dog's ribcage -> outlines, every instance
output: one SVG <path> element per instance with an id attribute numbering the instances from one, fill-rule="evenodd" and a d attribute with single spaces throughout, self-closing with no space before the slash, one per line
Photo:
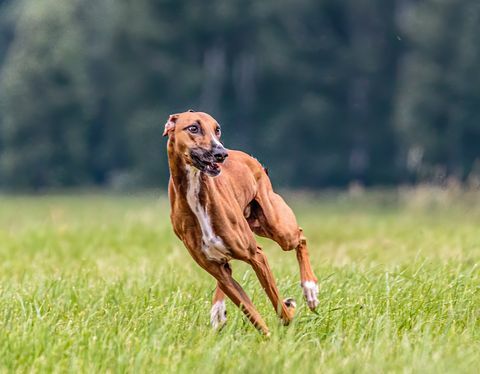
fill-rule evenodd
<path id="1" fill-rule="evenodd" d="M 195 168 L 187 166 L 188 185 L 187 194 L 187 201 L 192 211 L 196 216 L 202 232 L 202 250 L 208 259 L 214 261 L 222 263 L 229 260 L 228 252 L 222 239 L 215 234 L 206 207 L 203 207 L 200 202 L 199 195 L 201 187 L 201 176 L 200 171 Z"/>

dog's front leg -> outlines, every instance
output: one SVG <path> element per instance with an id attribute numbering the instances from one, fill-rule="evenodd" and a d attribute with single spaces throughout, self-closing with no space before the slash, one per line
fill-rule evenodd
<path id="1" fill-rule="evenodd" d="M 255 272 L 262 286 L 265 291 L 278 315 L 286 326 L 288 325 L 295 315 L 296 304 L 294 300 L 289 298 L 281 301 L 278 289 L 272 272 L 269 266 L 266 255 L 258 245 L 255 253 L 249 261 Z"/>
<path id="2" fill-rule="evenodd" d="M 222 264 L 211 262 L 206 267 L 205 265 L 206 270 L 217 279 L 220 290 L 228 296 L 233 302 L 236 305 L 243 311 L 251 322 L 259 331 L 268 336 L 269 335 L 269 331 L 265 323 L 248 296 L 239 284 L 235 280 L 232 276 L 232 271 L 230 266 L 228 263 Z"/>
<path id="3" fill-rule="evenodd" d="M 225 325 L 227 319 L 227 315 L 225 303 L 225 299 L 226 295 L 221 289 L 217 281 L 216 289 L 212 301 L 212 306 L 210 314 L 210 321 L 213 328 L 217 330 L 221 328 Z"/>

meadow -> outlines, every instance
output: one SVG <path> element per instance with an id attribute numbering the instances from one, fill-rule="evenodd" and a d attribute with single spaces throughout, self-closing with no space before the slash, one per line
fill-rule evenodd
<path id="1" fill-rule="evenodd" d="M 327 193 L 316 195 L 289 194 L 287 199 L 295 209 L 308 238 L 312 262 L 320 283 L 320 304 L 317 314 L 311 313 L 303 302 L 295 253 L 283 251 L 272 242 L 261 240 L 283 296 L 294 297 L 298 302 L 297 317 L 288 328 L 280 325 L 269 302 L 252 271 L 244 264 L 233 262 L 234 275 L 251 297 L 272 331 L 269 339 L 258 334 L 231 302 L 227 302 L 228 324 L 221 332 L 212 331 L 209 325 L 209 309 L 215 284 L 212 278 L 196 265 L 170 228 L 168 201 L 158 193 L 124 195 L 94 194 L 27 196 L 0 196 L 0 372 L 161 373 L 280 373 L 284 372 L 323 373 L 475 373 L 480 369 L 480 194 L 419 188 L 414 190 L 349 194 Z"/>

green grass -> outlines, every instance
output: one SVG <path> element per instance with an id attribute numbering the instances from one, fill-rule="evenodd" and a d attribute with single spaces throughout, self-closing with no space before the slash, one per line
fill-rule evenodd
<path id="1" fill-rule="evenodd" d="M 0 197 L 0 372 L 181 372 L 311 373 L 359 372 L 368 373 L 395 372 L 410 373 L 477 372 L 480 361 L 480 211 L 478 195 L 459 197 L 440 191 L 418 190 L 395 195 L 369 193 L 363 196 L 325 195 L 319 198 L 290 197 L 309 240 L 312 262 L 321 285 L 319 314 L 309 312 L 302 299 L 295 253 L 282 251 L 272 243 L 262 240 L 282 294 L 296 298 L 299 303 L 296 321 L 289 327 L 281 327 L 253 272 L 244 264 L 233 262 L 234 275 L 250 295 L 272 331 L 270 339 L 259 335 L 232 304 L 228 302 L 228 325 L 219 334 L 210 330 L 209 311 L 215 281 L 195 264 L 170 228 L 168 204 L 165 199 L 147 195 L 130 197 L 99 195 L 28 197 Z"/>

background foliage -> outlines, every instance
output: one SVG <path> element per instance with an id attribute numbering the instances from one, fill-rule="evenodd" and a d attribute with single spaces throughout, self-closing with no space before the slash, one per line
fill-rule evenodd
<path id="1" fill-rule="evenodd" d="M 479 174 L 480 138 L 480 9 L 479 0 L 262 0 L 213 0 L 208 2 L 167 0 L 0 0 L 0 185 L 5 188 L 34 188 L 80 186 L 136 187 L 163 184 L 168 177 L 162 127 L 168 114 L 192 108 L 210 112 L 224 125 L 226 146 L 250 151 L 268 166 L 275 182 L 294 187 L 343 186 L 355 181 L 367 184 L 393 184 L 427 179 L 443 180 L 450 175 L 463 180 Z"/>

